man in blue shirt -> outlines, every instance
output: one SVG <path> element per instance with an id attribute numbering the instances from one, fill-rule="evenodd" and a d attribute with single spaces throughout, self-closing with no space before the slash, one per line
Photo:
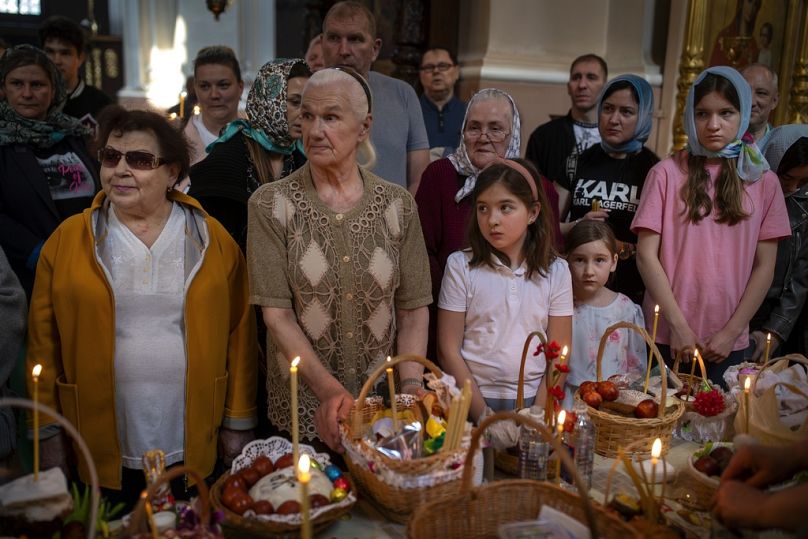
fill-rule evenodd
<path id="1" fill-rule="evenodd" d="M 455 150 L 460 141 L 462 124 L 466 109 L 466 104 L 454 95 L 454 87 L 459 75 L 459 66 L 448 50 L 441 48 L 434 48 L 425 52 L 420 62 L 420 77 L 423 93 L 419 98 L 429 141 L 430 153 L 433 159 L 439 158 Z"/>

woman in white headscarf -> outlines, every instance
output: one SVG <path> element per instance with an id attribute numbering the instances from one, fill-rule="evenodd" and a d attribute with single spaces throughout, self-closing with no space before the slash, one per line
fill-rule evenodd
<path id="1" fill-rule="evenodd" d="M 520 117 L 513 98 L 507 93 L 497 89 L 488 88 L 478 91 L 469 101 L 461 131 L 462 137 L 460 145 L 454 153 L 430 164 L 424 172 L 415 198 L 418 205 L 418 209 L 430 263 L 433 297 L 438 297 L 447 259 L 450 254 L 468 245 L 467 231 L 471 210 L 471 196 L 477 177 L 484 168 L 497 158 L 513 159 L 520 157 Z M 435 358 L 436 311 L 433 303 L 430 314 L 429 357 Z M 551 208 L 557 213 L 558 197 L 551 183 L 542 177 L 542 182 Z M 555 234 L 557 245 L 560 240 L 560 231 L 556 228 Z M 554 215 L 554 223 L 558 224 L 558 215 Z"/>

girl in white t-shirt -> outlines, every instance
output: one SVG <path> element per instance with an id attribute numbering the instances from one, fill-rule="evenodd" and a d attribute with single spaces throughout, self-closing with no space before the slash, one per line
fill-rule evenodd
<path id="1" fill-rule="evenodd" d="M 643 327 L 644 323 L 641 307 L 624 295 L 605 287 L 616 268 L 619 250 L 616 238 L 609 224 L 601 221 L 583 220 L 571 229 L 566 239 L 567 260 L 572 278 L 574 301 L 574 311 L 572 337 L 572 349 L 569 362 L 570 371 L 567 377 L 565 406 L 571 407 L 573 394 L 583 381 L 596 381 L 596 358 L 600 340 L 607 327 L 623 320 Z M 611 333 L 601 363 L 602 380 L 616 374 L 628 374 L 638 378 L 645 374 L 646 343 L 638 333 L 625 329 L 620 329 Z"/>
<path id="2" fill-rule="evenodd" d="M 566 262 L 557 256 L 552 247 L 552 212 L 547 211 L 547 196 L 539 186 L 539 175 L 528 161 L 497 159 L 478 176 L 472 195 L 472 210 L 469 232 L 470 249 L 453 253 L 448 259 L 438 305 L 438 353 L 442 366 L 462 386 L 468 378 L 472 381 L 473 395 L 470 418 L 476 421 L 487 408 L 496 410 L 514 409 L 522 349 L 526 337 L 531 331 L 540 330 L 551 340 L 564 344 L 569 343 L 572 329 L 572 295 L 570 274 Z M 525 406 L 544 403 L 547 390 L 543 382 L 545 366 L 544 356 L 529 354 L 525 373 Z M 492 135 L 487 130 L 479 135 Z"/>

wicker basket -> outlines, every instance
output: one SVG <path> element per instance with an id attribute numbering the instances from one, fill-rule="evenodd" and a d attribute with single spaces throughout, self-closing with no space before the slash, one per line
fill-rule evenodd
<path id="1" fill-rule="evenodd" d="M 366 431 L 374 414 L 383 406 L 381 399 L 367 397 L 374 381 L 385 373 L 386 368 L 408 361 L 419 362 L 439 378 L 443 375 L 439 368 L 427 359 L 414 355 L 400 355 L 381 366 L 367 379 L 353 409 L 348 422 L 341 424 L 342 443 L 346 449 L 345 460 L 350 473 L 359 490 L 374 502 L 382 514 L 392 521 L 405 523 L 414 509 L 423 502 L 451 497 L 458 492 L 466 448 L 462 447 L 453 451 L 440 451 L 431 456 L 403 461 L 388 458 L 380 454 L 362 439 L 362 433 Z M 415 407 L 415 400 L 409 395 L 397 395 L 396 402 L 399 410 Z"/>
<path id="2" fill-rule="evenodd" d="M 32 411 L 36 410 L 40 413 L 52 418 L 64 429 L 76 444 L 86 464 L 91 486 L 91 500 L 89 513 L 86 521 L 87 539 L 95 539 L 98 516 L 98 509 L 100 501 L 100 491 L 97 471 L 90 450 L 76 428 L 65 418 L 53 409 L 48 406 L 25 399 L 19 398 L 0 398 L 0 407 L 24 408 Z"/>
<path id="3" fill-rule="evenodd" d="M 199 523 L 194 537 L 201 539 L 206 538 L 219 538 L 223 535 L 211 518 L 211 507 L 207 485 L 201 475 L 192 468 L 183 465 L 170 468 L 160 475 L 158 479 L 144 490 L 145 495 L 141 497 L 132 514 L 129 526 L 121 536 L 122 538 L 141 539 L 148 539 L 153 536 L 147 521 L 145 502 L 155 496 L 158 488 L 176 478 L 187 475 L 192 478 L 199 492 Z"/>
<path id="4" fill-rule="evenodd" d="M 469 539 L 497 537 L 498 526 L 511 522 L 534 520 L 538 517 L 541 507 L 545 505 L 565 513 L 580 522 L 588 524 L 592 537 L 622 539 L 642 536 L 616 517 L 590 501 L 568 452 L 560 450 L 559 442 L 541 425 L 524 416 L 509 412 L 499 412 L 485 419 L 473 436 L 464 470 L 461 489 L 454 497 L 425 504 L 417 508 L 407 526 L 407 536 L 412 539 L 431 537 Z M 547 482 L 519 479 L 499 481 L 471 488 L 471 460 L 478 445 L 481 433 L 492 423 L 500 420 L 510 420 L 537 428 L 554 447 L 574 479 L 581 495 L 575 494 Z"/>
<path id="5" fill-rule="evenodd" d="M 536 336 L 546 348 L 547 342 L 545 335 L 538 331 L 533 331 L 527 337 L 523 349 L 520 367 L 517 389 L 517 396 L 515 406 L 516 413 L 524 407 L 524 374 L 526 363 L 531 341 Z M 511 454 L 506 451 L 497 450 L 494 452 L 496 468 L 510 475 L 518 475 L 518 456 Z M 549 364 L 545 372 L 545 376 L 549 376 Z"/>
<path id="6" fill-rule="evenodd" d="M 273 462 L 283 455 L 292 451 L 292 443 L 283 438 L 273 437 L 266 440 L 256 440 L 248 444 L 234 461 L 230 472 L 223 474 L 210 489 L 210 500 L 214 508 L 223 512 L 225 519 L 223 526 L 226 535 L 240 538 L 265 537 L 269 536 L 294 538 L 300 536 L 300 527 L 299 518 L 292 521 L 293 517 L 283 516 L 263 518 L 251 518 L 234 513 L 224 505 L 221 499 L 224 485 L 229 477 L 240 470 L 249 467 L 259 455 L 269 456 Z M 312 511 L 312 527 L 314 533 L 319 533 L 334 523 L 337 519 L 350 511 L 356 501 L 353 482 L 351 482 L 352 491 L 347 498 L 340 502 L 330 504 Z M 310 445 L 300 444 L 300 453 L 309 455 L 325 466 L 331 463 L 327 453 L 317 453 Z M 345 475 L 346 479 L 351 480 Z"/>
<path id="7" fill-rule="evenodd" d="M 691 502 L 694 507 L 703 510 L 709 510 L 714 496 L 720 483 L 719 478 L 710 477 L 698 471 L 694 466 L 695 459 L 693 455 L 689 454 L 682 484 L 691 490 L 692 498 Z M 734 444 L 730 442 L 715 442 L 712 448 L 723 447 L 728 447 L 733 448 Z"/>
<path id="8" fill-rule="evenodd" d="M 684 403 L 675 398 L 675 403 L 672 407 L 660 403 L 657 418 L 640 419 L 623 416 L 589 407 L 588 413 L 597 430 L 596 452 L 601 455 L 612 458 L 617 456 L 620 448 L 630 445 L 637 441 L 646 441 L 643 445 L 646 449 L 637 453 L 649 459 L 651 446 L 655 438 L 660 438 L 662 442 L 662 455 L 667 454 L 673 429 L 685 409 Z M 602 380 L 602 359 L 609 336 L 616 330 L 623 328 L 638 332 L 644 339 L 650 348 L 660 367 L 662 388 L 661 395 L 667 395 L 667 382 L 666 367 L 656 346 L 643 328 L 629 322 L 619 322 L 607 328 L 600 340 L 596 361 L 597 382 Z M 580 392 L 576 391 L 574 400 L 581 401 Z"/>
<path id="9" fill-rule="evenodd" d="M 697 363 L 701 372 L 701 376 L 694 374 L 679 372 L 682 354 L 680 352 L 676 354 L 672 370 L 683 383 L 687 383 L 691 389 L 690 393 L 694 398 L 698 391 L 703 382 L 712 388 L 712 385 L 707 377 L 705 364 L 700 354 L 695 355 Z M 682 401 L 688 411 L 693 409 L 693 400 L 678 399 Z M 695 364 L 690 366 L 695 369 Z"/>

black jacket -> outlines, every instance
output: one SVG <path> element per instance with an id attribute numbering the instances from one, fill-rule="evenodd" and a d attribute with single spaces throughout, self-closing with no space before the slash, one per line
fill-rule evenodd
<path id="1" fill-rule="evenodd" d="M 0 246 L 5 252 L 11 266 L 29 297 L 33 286 L 35 268 L 30 268 L 26 264 L 36 248 L 47 239 L 67 215 L 61 215 L 52 198 L 45 174 L 42 170 L 31 146 L 23 144 L 16 143 L 0 146 Z M 93 178 L 97 191 L 100 185 L 97 162 L 89 155 L 83 140 L 77 137 L 67 137 L 58 147 L 72 151 L 78 155 Z M 87 200 L 87 208 L 92 199 Z"/>
<path id="2" fill-rule="evenodd" d="M 789 238 L 781 240 L 778 246 L 774 278 L 764 301 L 750 323 L 750 329 L 774 333 L 787 345 L 780 352 L 797 352 L 805 354 L 808 349 L 808 310 L 805 305 L 808 294 L 808 185 L 800 190 L 785 198 L 792 234 Z"/>

